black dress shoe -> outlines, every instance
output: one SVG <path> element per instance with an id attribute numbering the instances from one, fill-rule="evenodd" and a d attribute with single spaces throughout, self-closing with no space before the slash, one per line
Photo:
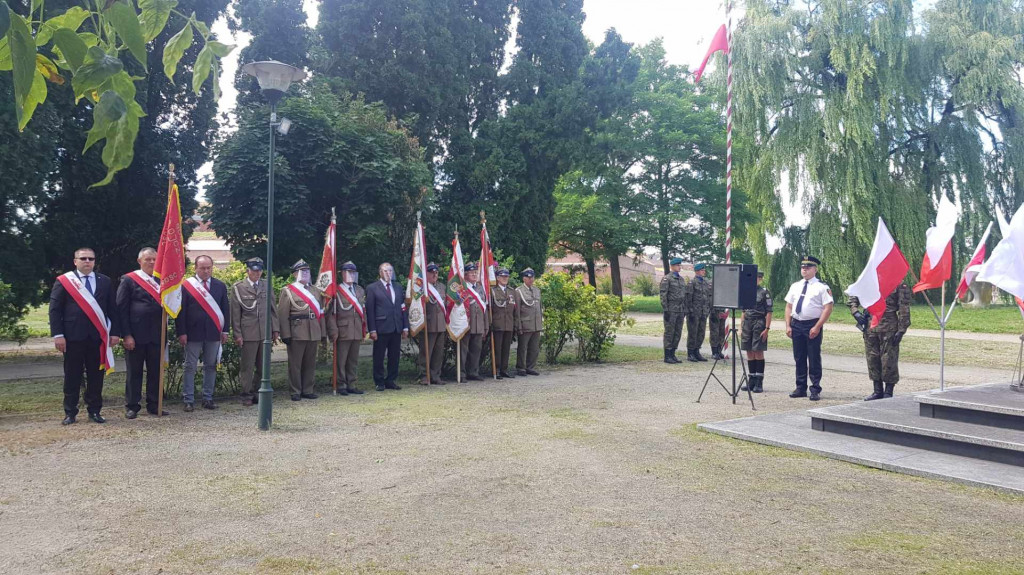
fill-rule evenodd
<path id="1" fill-rule="evenodd" d="M 215 410 L 219 408 L 212 400 L 205 400 L 201 406 L 205 409 L 211 410 Z"/>
<path id="2" fill-rule="evenodd" d="M 302 398 L 301 394 L 292 394 L 291 396 L 291 400 L 294 401 L 300 401 Z"/>
<path id="3" fill-rule="evenodd" d="M 390 383 L 392 384 L 385 384 L 385 388 L 387 389 L 394 390 L 402 390 L 401 386 L 398 385 L 394 383 Z"/>
<path id="4" fill-rule="evenodd" d="M 385 391 L 386 387 L 382 384 L 377 384 L 375 387 L 376 391 Z"/>
<path id="5" fill-rule="evenodd" d="M 342 396 L 347 396 L 349 393 L 343 388 L 339 388 L 334 391 L 335 395 Z"/>
<path id="6" fill-rule="evenodd" d="M 811 391 L 810 394 L 809 400 L 812 401 L 819 401 L 820 399 L 819 392 Z"/>
<path id="7" fill-rule="evenodd" d="M 526 372 L 529 375 L 535 376 L 539 376 L 541 374 L 540 373 L 534 370 L 527 369 Z"/>
<path id="8" fill-rule="evenodd" d="M 67 415 L 62 421 L 62 425 L 70 425 L 75 423 L 76 422 L 76 418 L 75 416 Z"/>
<path id="9" fill-rule="evenodd" d="M 346 392 L 351 395 L 356 395 L 365 393 L 361 390 L 356 388 L 346 388 Z"/>
<path id="10" fill-rule="evenodd" d="M 469 381 L 483 381 L 482 377 L 470 375 L 466 379 Z"/>
<path id="11" fill-rule="evenodd" d="M 511 378 L 509 379 L 516 377 L 507 371 L 503 371 L 499 373 L 500 376 L 506 378 Z"/>
<path id="12" fill-rule="evenodd" d="M 99 424 L 103 424 L 106 420 L 99 413 L 95 413 L 93 414 L 89 414 L 89 418 L 94 422 Z"/>
<path id="13" fill-rule="evenodd" d="M 164 410 L 159 414 L 162 416 L 167 416 L 171 414 L 168 411 Z M 155 410 L 147 410 L 147 412 L 151 415 L 157 415 L 157 411 Z"/>
<path id="14" fill-rule="evenodd" d="M 125 418 L 130 420 L 136 418 L 138 414 L 138 412 L 130 409 L 126 409 L 125 414 Z"/>
<path id="15" fill-rule="evenodd" d="M 300 395 L 302 396 L 301 397 L 305 399 L 316 399 L 320 396 L 314 393 L 304 393 Z"/>
<path id="16" fill-rule="evenodd" d="M 807 392 L 804 390 L 800 390 L 798 389 L 789 394 L 790 399 L 791 398 L 800 398 L 807 397 Z"/>
<path id="17" fill-rule="evenodd" d="M 516 376 L 522 376 L 524 377 L 528 375 L 526 371 L 527 370 L 517 370 L 516 374 L 518 375 Z"/>
<path id="18" fill-rule="evenodd" d="M 184 412 L 190 412 L 194 411 L 194 404 L 192 403 L 186 403 L 184 407 Z"/>

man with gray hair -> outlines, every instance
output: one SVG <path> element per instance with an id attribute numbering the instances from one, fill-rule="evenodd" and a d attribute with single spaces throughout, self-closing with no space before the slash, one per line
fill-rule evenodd
<path id="1" fill-rule="evenodd" d="M 163 310 L 161 305 L 159 280 L 153 277 L 157 253 L 153 247 L 144 247 L 138 254 L 139 269 L 122 276 L 117 292 L 116 305 L 121 319 L 127 371 L 125 385 L 125 418 L 134 420 L 141 409 L 143 368 L 146 372 L 146 408 L 148 413 L 156 416 L 158 407 L 161 330 L 163 326 Z"/>
<path id="2" fill-rule="evenodd" d="M 222 346 L 226 342 L 230 326 L 230 311 L 227 288 L 223 282 L 212 277 L 213 261 L 207 254 L 195 258 L 195 275 L 183 281 L 181 309 L 175 323 L 175 329 L 181 344 L 185 348 L 186 356 L 183 380 L 184 412 L 194 411 L 194 380 L 201 353 L 204 367 L 202 389 L 204 409 L 218 409 L 213 400 L 217 367 L 220 361 Z"/>

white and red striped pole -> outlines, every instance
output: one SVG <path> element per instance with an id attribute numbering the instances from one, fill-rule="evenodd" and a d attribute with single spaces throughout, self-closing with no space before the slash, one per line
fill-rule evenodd
<path id="1" fill-rule="evenodd" d="M 732 24 L 731 16 L 732 0 L 725 0 L 727 24 L 727 36 L 728 48 L 726 52 L 727 56 L 727 107 L 726 111 L 727 121 L 727 175 L 726 222 L 726 263 L 731 263 L 732 201 L 732 135 L 733 121 L 732 108 L 733 98 L 732 94 L 733 74 L 733 57 Z"/>

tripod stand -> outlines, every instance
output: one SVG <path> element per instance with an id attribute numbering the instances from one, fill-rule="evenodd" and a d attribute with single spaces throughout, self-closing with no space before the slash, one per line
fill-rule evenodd
<path id="1" fill-rule="evenodd" d="M 741 378 L 737 382 L 737 356 L 741 353 L 739 349 L 739 339 L 736 329 L 736 310 L 734 307 L 731 311 L 732 319 L 731 336 L 732 360 L 732 389 L 730 390 L 714 372 L 720 360 L 716 359 L 698 397 L 697 402 L 699 403 L 711 379 L 714 379 L 732 399 L 733 404 L 737 404 L 737 398 L 741 388 L 746 384 L 747 393 L 751 406 L 752 410 L 756 410 L 750 388 L 750 384 L 745 362 L 740 358 L 739 362 L 742 374 Z"/>

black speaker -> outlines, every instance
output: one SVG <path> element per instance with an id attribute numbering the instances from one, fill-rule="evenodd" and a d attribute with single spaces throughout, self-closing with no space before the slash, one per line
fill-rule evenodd
<path id="1" fill-rule="evenodd" d="M 754 307 L 757 290 L 757 266 L 753 264 L 713 264 L 713 307 L 729 309 L 748 309 Z"/>

